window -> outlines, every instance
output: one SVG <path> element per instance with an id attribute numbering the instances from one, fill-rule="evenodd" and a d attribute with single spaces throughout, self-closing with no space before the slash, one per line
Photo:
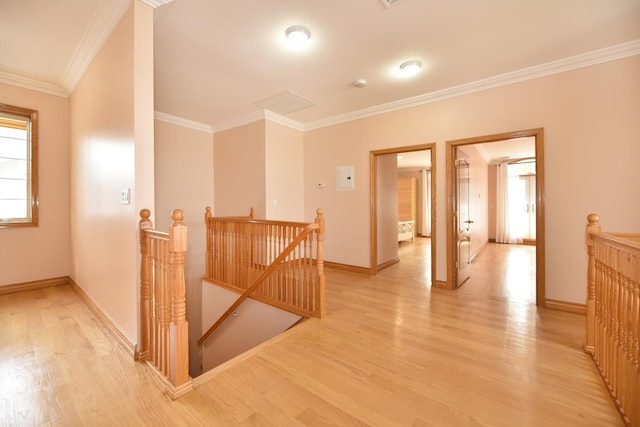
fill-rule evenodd
<path id="1" fill-rule="evenodd" d="M 36 226 L 38 222 L 37 166 L 38 152 L 38 111 L 2 104 L 0 104 L 0 228 L 19 226 Z"/>

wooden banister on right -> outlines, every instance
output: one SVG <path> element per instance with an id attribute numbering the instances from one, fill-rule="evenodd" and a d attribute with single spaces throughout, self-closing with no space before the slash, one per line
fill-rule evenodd
<path id="1" fill-rule="evenodd" d="M 587 218 L 587 243 L 588 257 L 587 286 L 587 329 L 585 351 L 591 355 L 626 425 L 640 427 L 640 370 L 639 366 L 640 352 L 640 234 L 603 233 L 600 226 L 598 214 L 590 214 Z"/>

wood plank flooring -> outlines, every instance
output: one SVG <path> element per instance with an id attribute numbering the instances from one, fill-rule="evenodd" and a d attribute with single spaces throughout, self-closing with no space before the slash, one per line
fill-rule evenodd
<path id="1" fill-rule="evenodd" d="M 0 296 L 0 426 L 233 426 L 237 425 L 322 426 L 618 426 L 623 425 L 589 357 L 581 349 L 585 329 L 583 315 L 538 309 L 532 304 L 515 302 L 477 289 L 496 287 L 479 283 L 481 275 L 464 285 L 466 292 L 454 292 L 428 287 L 429 264 L 420 253 L 426 248 L 417 242 L 409 248 L 401 247 L 401 261 L 375 277 L 328 269 L 327 274 L 328 316 L 322 320 L 309 319 L 201 384 L 176 402 L 168 399 L 144 366 L 131 360 L 67 285 Z"/>

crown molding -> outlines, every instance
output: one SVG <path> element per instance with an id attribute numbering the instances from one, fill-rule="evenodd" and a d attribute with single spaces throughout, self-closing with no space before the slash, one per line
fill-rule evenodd
<path id="1" fill-rule="evenodd" d="M 290 128 L 300 131 L 304 131 L 305 129 L 303 124 L 296 121 L 280 115 L 272 112 L 268 110 L 264 110 L 264 116 L 265 120 L 268 120 L 272 122 L 277 123 Z"/>
<path id="2" fill-rule="evenodd" d="M 67 94 L 60 86 L 21 76 L 1 71 L 0 72 L 0 83 L 3 83 L 23 88 L 40 92 L 47 94 L 66 98 Z"/>
<path id="3" fill-rule="evenodd" d="M 383 104 L 320 120 L 303 124 L 279 115 L 268 110 L 263 110 L 239 117 L 212 127 L 214 133 L 240 126 L 264 119 L 270 120 L 301 131 L 308 131 L 364 118 L 427 104 L 498 87 L 568 71 L 633 56 L 640 54 L 640 39 L 598 50 L 499 75 L 485 79 L 401 100 Z"/>
<path id="4" fill-rule="evenodd" d="M 90 22 L 70 62 L 60 83 L 61 87 L 67 95 L 71 94 L 81 79 L 84 73 L 89 65 L 130 5 L 130 0 L 110 0 L 108 1 L 103 1 Z"/>
<path id="5" fill-rule="evenodd" d="M 173 2 L 173 0 L 140 0 L 144 3 L 154 8 L 154 9 Z"/>
<path id="6" fill-rule="evenodd" d="M 219 123 L 213 126 L 213 132 L 215 133 L 230 129 L 261 120 L 265 119 L 264 110 L 260 110 L 255 112 L 240 116 L 224 122 Z"/>
<path id="7" fill-rule="evenodd" d="M 363 109 L 317 121 L 307 123 L 303 126 L 305 131 L 316 129 L 381 114 L 422 105 L 498 87 L 572 70 L 633 56 L 640 54 L 640 39 L 633 41 L 539 65 L 499 75 L 485 79 L 405 99 Z"/>
<path id="8" fill-rule="evenodd" d="M 176 125 L 212 134 L 214 133 L 213 129 L 211 126 L 197 122 L 185 119 L 179 117 L 156 111 L 154 113 L 154 118 L 157 120 Z"/>
<path id="9" fill-rule="evenodd" d="M 217 125 L 214 127 L 179 117 L 156 111 L 154 115 L 155 119 L 169 123 L 210 133 L 215 133 L 252 123 L 262 120 L 266 120 L 286 126 L 295 130 L 304 131 L 304 126 L 300 123 L 267 110 L 260 110 Z"/>

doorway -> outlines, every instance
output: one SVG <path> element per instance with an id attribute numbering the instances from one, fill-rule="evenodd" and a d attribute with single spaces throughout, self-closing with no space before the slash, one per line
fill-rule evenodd
<path id="1" fill-rule="evenodd" d="M 455 289 L 461 284 L 459 277 L 459 266 L 462 261 L 460 253 L 457 249 L 459 240 L 460 211 L 457 205 L 459 202 L 457 198 L 459 189 L 458 170 L 459 151 L 464 151 L 464 146 L 502 141 L 514 143 L 524 138 L 533 138 L 535 150 L 535 181 L 529 180 L 530 184 L 535 187 L 535 210 L 531 209 L 535 219 L 535 235 L 536 239 L 535 258 L 535 303 L 539 306 L 545 306 L 545 270 L 544 261 L 545 245 L 544 222 L 544 169 L 543 148 L 544 142 L 543 129 L 541 128 L 450 141 L 446 142 L 446 169 L 447 213 L 446 221 L 447 233 L 447 267 L 448 279 L 445 286 L 450 289 Z"/>
<path id="2" fill-rule="evenodd" d="M 436 143 L 399 147 L 380 150 L 370 151 L 370 234 L 371 238 L 370 243 L 370 258 L 371 274 L 374 275 L 389 265 L 385 263 L 379 264 L 378 253 L 379 246 L 383 243 L 379 240 L 384 237 L 379 232 L 381 222 L 388 221 L 381 209 L 381 203 L 384 202 L 383 198 L 383 194 L 379 194 L 379 184 L 384 178 L 384 172 L 379 166 L 385 162 L 389 155 L 396 156 L 401 153 L 413 153 L 426 150 L 425 155 L 429 157 L 431 172 L 431 179 L 429 180 L 430 210 L 428 217 L 430 232 L 431 230 L 431 247 L 434 248 L 436 240 L 435 219 L 436 200 L 435 199 L 435 179 L 436 175 L 435 166 L 436 153 L 435 155 Z M 435 278 L 436 250 L 431 250 L 431 280 L 433 284 Z M 398 224 L 390 224 L 393 228 Z"/>

